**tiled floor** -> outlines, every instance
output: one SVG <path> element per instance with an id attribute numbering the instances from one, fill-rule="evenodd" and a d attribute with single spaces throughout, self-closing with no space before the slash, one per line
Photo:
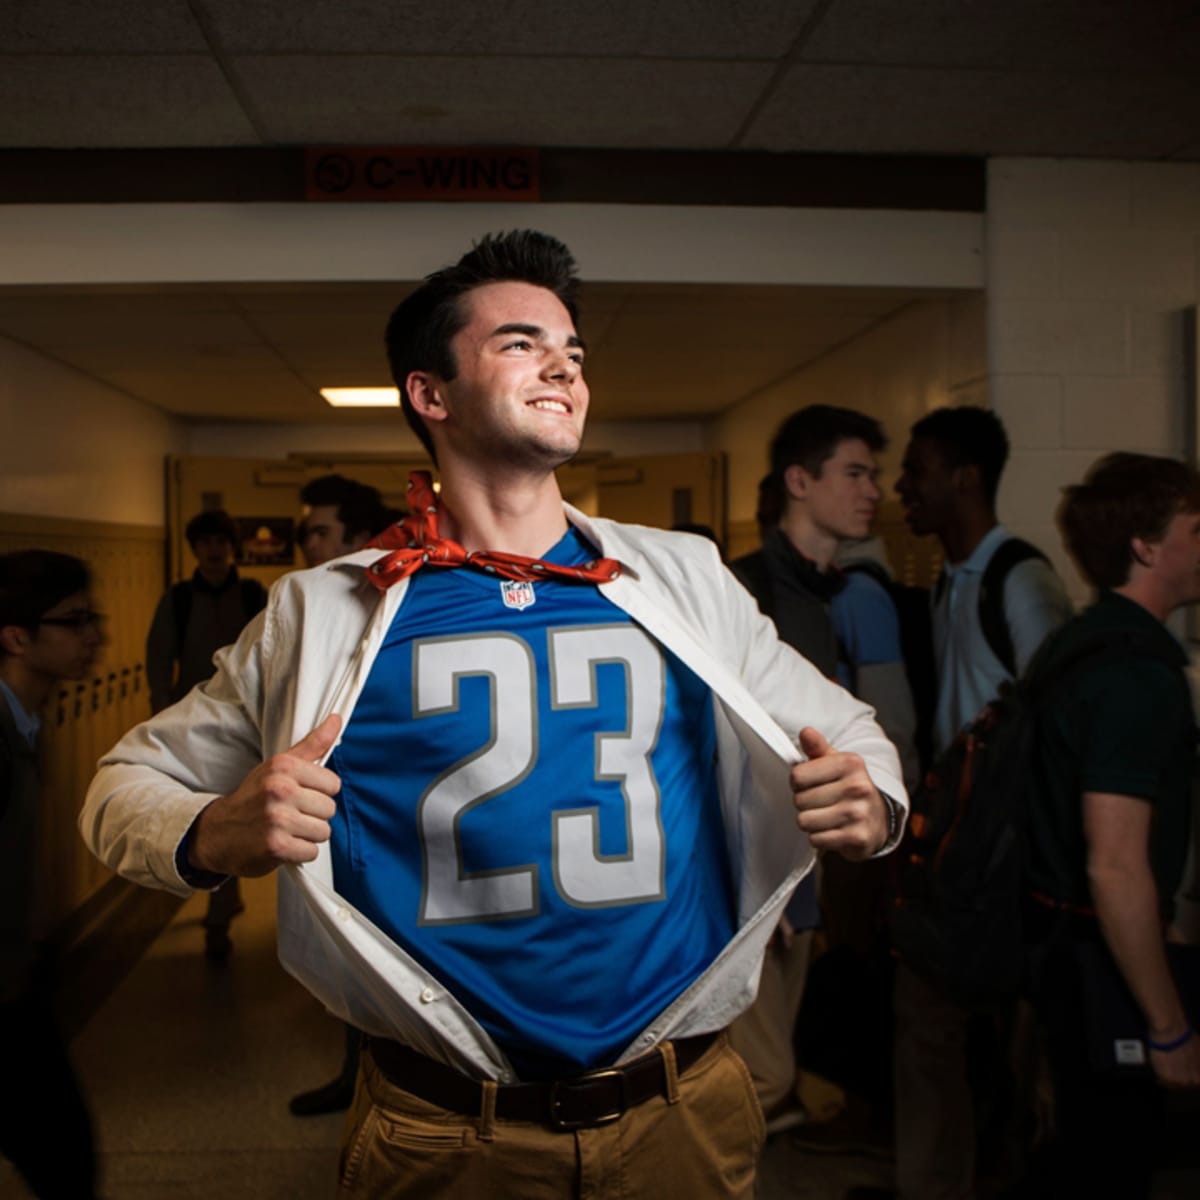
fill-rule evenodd
<path id="1" fill-rule="evenodd" d="M 331 1200 L 334 1193 L 341 1115 L 297 1120 L 286 1110 L 289 1096 L 331 1078 L 341 1060 L 342 1028 L 278 966 L 274 948 L 274 881 L 270 878 L 243 884 L 247 911 L 234 925 L 235 954 L 224 968 L 208 965 L 201 954 L 203 898 L 192 898 L 81 1033 L 72 1050 L 92 1105 L 102 1157 L 103 1196 L 111 1200 Z M 783 1135 L 769 1143 L 760 1168 L 759 1200 L 839 1200 L 850 1185 L 888 1183 L 891 1169 L 885 1153 L 812 1152 L 802 1145 L 801 1136 Z M 1196 1173 L 1164 1181 L 1157 1200 L 1200 1195 Z M 6 1164 L 0 1161 L 0 1200 L 23 1200 L 28 1194 Z"/>

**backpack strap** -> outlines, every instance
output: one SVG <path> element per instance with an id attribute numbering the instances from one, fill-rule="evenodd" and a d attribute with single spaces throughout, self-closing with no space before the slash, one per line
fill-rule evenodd
<path id="1" fill-rule="evenodd" d="M 1144 632 L 1136 630 L 1099 630 L 1088 637 L 1067 654 L 1056 653 L 1055 637 L 1050 637 L 1033 657 L 1022 683 L 1032 702 L 1038 703 L 1093 660 L 1129 655 L 1157 661 L 1172 669 L 1181 669 L 1179 662 L 1155 639 Z"/>
<path id="2" fill-rule="evenodd" d="M 734 565 L 735 572 L 755 598 L 762 613 L 774 622 L 776 617 L 775 591 L 764 553 L 760 549 L 740 559 Z"/>
<path id="3" fill-rule="evenodd" d="M 989 647 L 1011 675 L 1017 675 L 1014 647 L 1004 609 L 1004 589 L 1009 574 L 1014 567 L 1025 561 L 1035 558 L 1048 561 L 1041 550 L 1023 539 L 1012 537 L 1002 543 L 992 555 L 983 573 L 978 596 L 978 617 L 982 633 Z"/>
<path id="4" fill-rule="evenodd" d="M 173 585 L 171 589 L 171 597 L 176 635 L 176 643 L 181 653 L 192 606 L 193 592 L 190 580 L 184 580 Z"/>

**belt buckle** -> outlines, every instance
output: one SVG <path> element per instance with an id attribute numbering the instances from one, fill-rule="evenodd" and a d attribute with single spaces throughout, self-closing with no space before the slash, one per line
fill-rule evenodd
<path id="1" fill-rule="evenodd" d="M 583 1128 L 605 1125 L 619 1120 L 628 1109 L 627 1086 L 624 1072 L 618 1068 L 609 1068 L 590 1072 L 574 1079 L 552 1081 L 549 1104 L 549 1122 L 552 1127 L 564 1131 L 571 1131 Z M 573 1120 L 562 1116 L 563 1097 L 573 1091 L 586 1091 L 592 1083 L 611 1078 L 619 1080 L 619 1107 L 589 1119 Z"/>

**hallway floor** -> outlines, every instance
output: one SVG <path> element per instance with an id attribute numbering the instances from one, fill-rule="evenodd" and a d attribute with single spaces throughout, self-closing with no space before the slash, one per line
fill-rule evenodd
<path id="1" fill-rule="evenodd" d="M 242 881 L 247 911 L 233 925 L 234 952 L 226 966 L 212 966 L 202 956 L 204 897 L 192 897 L 76 1039 L 72 1052 L 93 1111 L 101 1153 L 102 1195 L 109 1200 L 333 1200 L 342 1115 L 296 1119 L 287 1110 L 289 1096 L 330 1079 L 341 1064 L 342 1028 L 278 965 L 274 943 L 274 879 Z M 886 1185 L 891 1167 L 883 1153 L 808 1152 L 797 1135 L 783 1135 L 769 1143 L 760 1168 L 759 1200 L 837 1200 L 855 1184 Z M 0 1200 L 26 1200 L 28 1193 L 6 1163 L 0 1160 Z M 1156 1191 L 1156 1200 L 1196 1194 L 1196 1174 L 1186 1173 Z"/>

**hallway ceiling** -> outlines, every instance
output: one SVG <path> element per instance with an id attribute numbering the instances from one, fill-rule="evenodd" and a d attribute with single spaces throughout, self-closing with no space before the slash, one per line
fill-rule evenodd
<path id="1" fill-rule="evenodd" d="M 474 0 L 152 0 L 12 0 L 0 7 L 0 147 L 206 147 L 322 144 L 465 145 L 477 144 L 904 154 L 1033 155 L 1200 159 L 1200 10 L 1194 0 L 666 0 L 571 4 L 542 0 L 489 4 Z"/>
<path id="2" fill-rule="evenodd" d="M 386 411 L 333 409 L 317 394 L 321 386 L 390 386 L 382 339 L 386 318 L 407 289 L 404 285 L 311 284 L 278 288 L 264 285 L 225 288 L 0 288 L 0 333 L 117 390 L 188 420 L 378 423 Z M 710 416 L 856 336 L 924 294 L 900 289 L 848 289 L 726 285 L 584 284 L 580 322 L 587 344 L 593 420 L 675 419 Z"/>
<path id="3" fill-rule="evenodd" d="M 495 145 L 790 153 L 1069 156 L 1200 161 L 1200 6 L 1192 0 L 667 0 L 568 5 L 539 0 L 487 6 L 478 0 L 287 0 L 13 0 L 0 6 L 0 149 L 82 149 L 363 145 Z M 318 386 L 388 383 L 380 342 L 383 321 L 405 286 L 315 285 L 168 289 L 0 289 L 0 333 L 162 409 L 193 420 L 354 420 L 357 415 L 331 412 L 315 394 Z M 598 418 L 690 417 L 715 412 L 824 353 L 916 298 L 910 293 L 780 288 L 603 285 L 587 288 L 583 305 Z"/>

